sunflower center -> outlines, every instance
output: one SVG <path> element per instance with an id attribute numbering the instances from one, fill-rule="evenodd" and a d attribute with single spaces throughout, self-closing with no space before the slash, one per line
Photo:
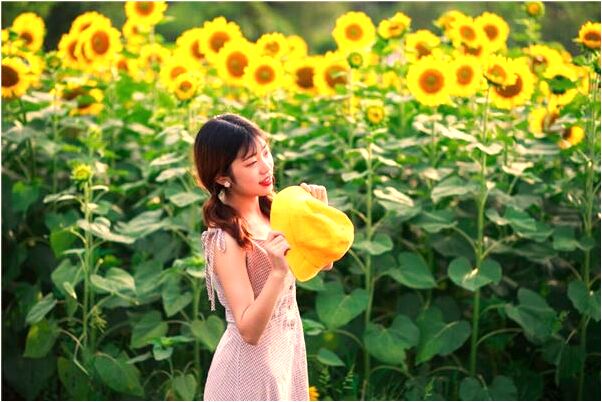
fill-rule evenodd
<path id="1" fill-rule="evenodd" d="M 431 54 L 431 52 L 428 47 L 424 42 L 418 42 L 420 43 L 416 44 L 415 49 L 417 51 L 419 59 L 423 57 Z"/>
<path id="2" fill-rule="evenodd" d="M 325 72 L 325 78 L 327 83 L 329 87 L 334 88 L 336 84 L 346 85 L 346 80 L 345 75 L 340 73 L 345 71 L 343 67 L 337 66 L 330 66 Z"/>
<path id="3" fill-rule="evenodd" d="M 2 78 L 1 76 L 2 87 L 7 88 L 11 87 L 15 85 L 19 82 L 19 75 L 17 71 L 11 67 L 6 65 L 2 65 Z"/>
<path id="4" fill-rule="evenodd" d="M 162 58 L 159 54 L 155 53 L 156 54 L 151 54 L 147 57 L 147 61 L 149 65 L 158 64 L 162 63 Z"/>
<path id="5" fill-rule="evenodd" d="M 476 38 L 476 34 L 473 28 L 465 25 L 460 28 L 460 34 L 462 38 L 468 40 L 468 41 L 472 41 Z"/>
<path id="6" fill-rule="evenodd" d="M 363 31 L 360 25 L 356 24 L 351 24 L 346 28 L 345 33 L 347 38 L 351 40 L 360 40 L 363 35 Z"/>
<path id="7" fill-rule="evenodd" d="M 124 60 L 126 59 L 122 59 L 117 62 L 117 69 L 120 70 L 127 71 L 128 69 L 128 65 L 127 61 Z"/>
<path id="8" fill-rule="evenodd" d="M 199 42 L 200 41 L 196 40 L 192 43 L 191 50 L 191 51 L 193 55 L 196 59 L 202 60 L 204 57 L 203 53 L 200 51 Z"/>
<path id="9" fill-rule="evenodd" d="M 264 48 L 269 54 L 273 56 L 277 54 L 280 50 L 280 46 L 279 45 L 276 41 L 272 41 L 272 42 L 267 43 Z"/>
<path id="10" fill-rule="evenodd" d="M 484 46 L 480 46 L 473 48 L 467 46 L 463 46 L 464 53 L 467 54 L 473 55 L 478 57 L 479 56 L 482 54 L 484 48 L 482 47 Z"/>
<path id="11" fill-rule="evenodd" d="M 512 98 L 518 95 L 522 90 L 523 86 L 523 82 L 520 75 L 516 74 L 516 82 L 512 85 L 508 85 L 504 87 L 496 87 L 495 89 L 498 94 L 503 97 L 508 98 Z"/>
<path id="12" fill-rule="evenodd" d="M 188 81 L 182 81 L 184 82 L 180 83 L 179 88 L 181 91 L 186 92 L 192 88 L 192 84 Z"/>
<path id="13" fill-rule="evenodd" d="M 24 31 L 20 33 L 20 37 L 25 40 L 26 44 L 28 45 L 32 43 L 33 41 L 33 36 L 30 32 L 26 31 Z"/>
<path id="14" fill-rule="evenodd" d="M 490 40 L 493 40 L 497 38 L 499 34 L 499 32 L 498 28 L 494 25 L 486 25 L 484 28 L 484 30 L 487 36 Z"/>
<path id="15" fill-rule="evenodd" d="M 96 31 L 92 37 L 91 41 L 92 47 L 95 53 L 101 55 L 106 53 L 109 48 L 109 43 L 110 39 L 108 34 L 104 31 Z"/>
<path id="16" fill-rule="evenodd" d="M 152 2 L 136 2 L 136 9 L 139 15 L 147 16 L 149 15 L 153 12 L 154 8 L 154 3 Z"/>
<path id="17" fill-rule="evenodd" d="M 314 71 L 312 67 L 301 67 L 296 72 L 296 82 L 298 86 L 302 88 L 309 89 L 314 87 L 313 77 Z"/>
<path id="18" fill-rule="evenodd" d="M 226 64 L 228 71 L 232 76 L 237 77 L 242 77 L 244 73 L 244 68 L 248 65 L 248 60 L 246 56 L 241 52 L 234 52 L 228 56 Z"/>
<path id="19" fill-rule="evenodd" d="M 217 53 L 225 43 L 226 42 L 230 39 L 229 35 L 225 32 L 215 32 L 211 37 L 210 41 L 210 45 L 213 51 Z"/>
<path id="20" fill-rule="evenodd" d="M 536 3 L 530 3 L 528 6 L 528 11 L 530 15 L 535 15 L 540 13 L 540 5 Z"/>
<path id="21" fill-rule="evenodd" d="M 186 68 L 185 68 L 181 66 L 177 66 L 171 70 L 171 74 L 170 75 L 172 79 L 174 79 L 181 74 L 186 72 Z"/>
<path id="22" fill-rule="evenodd" d="M 601 40 L 601 36 L 599 32 L 592 31 L 588 31 L 584 36 L 584 40 L 595 42 L 600 42 Z"/>
<path id="23" fill-rule="evenodd" d="M 90 22 L 89 22 L 82 24 L 80 27 L 80 33 L 84 31 L 89 27 L 90 27 L 92 23 Z"/>
<path id="24" fill-rule="evenodd" d="M 489 74 L 493 77 L 501 79 L 501 82 L 505 80 L 507 76 L 506 71 L 502 67 L 498 65 L 493 65 L 488 71 Z"/>
<path id="25" fill-rule="evenodd" d="M 405 28 L 404 24 L 397 22 L 391 22 L 389 25 L 389 34 L 392 36 L 396 36 L 400 35 Z"/>
<path id="26" fill-rule="evenodd" d="M 461 85 L 465 85 L 469 84 L 472 80 L 474 75 L 474 72 L 471 66 L 465 65 L 466 66 L 461 66 L 456 72 L 457 83 Z"/>
<path id="27" fill-rule="evenodd" d="M 255 73 L 255 78 L 257 82 L 263 85 L 269 84 L 271 82 L 275 79 L 275 73 L 271 66 L 263 65 L 258 68 Z"/>
<path id="28" fill-rule="evenodd" d="M 68 101 L 72 100 L 79 96 L 84 94 L 84 90 L 80 87 L 73 87 L 75 88 L 68 89 L 63 92 L 62 98 Z"/>
<path id="29" fill-rule="evenodd" d="M 427 93 L 431 94 L 439 92 L 443 88 L 444 82 L 444 77 L 442 73 L 434 69 L 427 69 L 420 75 L 419 82 L 421 89 Z"/>

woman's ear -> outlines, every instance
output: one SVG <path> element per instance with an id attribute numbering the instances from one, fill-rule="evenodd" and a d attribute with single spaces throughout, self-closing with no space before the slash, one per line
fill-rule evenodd
<path id="1" fill-rule="evenodd" d="M 225 176 L 221 176 L 217 178 L 216 179 L 215 181 L 222 186 L 226 187 L 230 187 L 231 183 L 231 179 L 229 177 Z"/>

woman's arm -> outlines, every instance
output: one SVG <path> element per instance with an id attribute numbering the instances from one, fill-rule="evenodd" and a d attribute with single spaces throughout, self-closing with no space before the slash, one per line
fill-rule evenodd
<path id="1" fill-rule="evenodd" d="M 284 288 L 285 276 L 278 272 L 272 271 L 256 300 L 248 276 L 245 260 L 245 253 L 232 236 L 225 232 L 226 249 L 224 253 L 217 251 L 215 255 L 214 269 L 224 290 L 227 301 L 233 313 L 236 325 L 245 342 L 256 346 L 273 313 L 277 301 Z"/>

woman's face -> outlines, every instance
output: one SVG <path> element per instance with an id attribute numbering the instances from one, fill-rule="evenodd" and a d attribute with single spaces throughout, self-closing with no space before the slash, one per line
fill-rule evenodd
<path id="1" fill-rule="evenodd" d="M 251 148 L 246 155 L 239 155 L 233 162 L 231 166 L 233 175 L 237 183 L 232 183 L 231 189 L 241 194 L 262 196 L 270 194 L 273 188 L 272 178 L 273 176 L 273 160 L 269 146 L 263 138 L 257 137 L 255 140 L 256 150 L 255 154 Z"/>

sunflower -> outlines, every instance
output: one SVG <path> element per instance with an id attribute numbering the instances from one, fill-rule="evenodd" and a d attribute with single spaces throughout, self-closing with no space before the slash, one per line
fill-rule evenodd
<path id="1" fill-rule="evenodd" d="M 202 28 L 193 28 L 183 32 L 176 40 L 177 50 L 176 48 L 176 53 L 183 53 L 188 55 L 192 59 L 196 60 L 198 66 L 204 65 L 205 60 L 205 56 L 201 49 L 201 44 L 203 32 Z"/>
<path id="2" fill-rule="evenodd" d="M 216 64 L 218 75 L 228 84 L 239 86 L 244 83 L 244 78 L 245 70 L 252 56 L 255 52 L 255 45 L 243 38 L 239 38 L 227 42 L 220 50 L 217 57 Z"/>
<path id="3" fill-rule="evenodd" d="M 544 132 L 556 121 L 559 116 L 559 108 L 553 108 L 539 107 L 532 110 L 528 117 L 529 127 L 529 131 L 537 138 L 541 138 L 544 136 Z"/>
<path id="4" fill-rule="evenodd" d="M 91 60 L 94 66 L 109 64 L 118 52 L 122 51 L 122 45 L 120 39 L 121 34 L 118 30 L 102 22 L 95 22 L 81 34 L 78 44 L 75 48 L 75 53 L 79 60 L 85 60 L 84 64 L 90 66 L 87 62 Z"/>
<path id="5" fill-rule="evenodd" d="M 263 96 L 281 87 L 284 79 L 284 70 L 280 61 L 268 56 L 259 56 L 251 59 L 244 71 L 244 80 L 249 88 L 258 96 Z"/>
<path id="6" fill-rule="evenodd" d="M 223 17 L 217 17 L 212 20 L 205 22 L 202 29 L 202 36 L 200 44 L 200 51 L 205 55 L 209 62 L 214 63 L 221 48 L 224 44 L 230 40 L 238 39 L 243 37 L 239 26 L 233 22 L 229 22 Z"/>
<path id="7" fill-rule="evenodd" d="M 476 48 L 485 44 L 487 44 L 485 32 L 477 25 L 475 20 L 471 17 L 465 16 L 458 16 L 451 24 L 450 28 L 446 34 L 452 41 L 453 45 L 457 47 L 464 45 L 470 48 Z"/>
<path id="8" fill-rule="evenodd" d="M 129 51 L 133 53 L 139 52 L 141 46 L 146 42 L 146 38 L 141 28 L 134 23 L 133 20 L 127 19 L 122 28 L 122 34 L 126 41 L 126 45 Z"/>
<path id="9" fill-rule="evenodd" d="M 287 58 L 290 59 L 301 58 L 307 56 L 308 52 L 308 46 L 304 39 L 300 36 L 296 35 L 290 35 L 286 37 L 288 45 L 288 54 Z"/>
<path id="10" fill-rule="evenodd" d="M 453 22 L 460 18 L 466 18 L 467 16 L 461 12 L 456 10 L 451 10 L 446 12 L 435 21 L 435 25 L 440 28 L 444 32 L 446 36 L 449 36 L 448 33 L 452 26 Z"/>
<path id="11" fill-rule="evenodd" d="M 581 127 L 577 126 L 571 126 L 566 129 L 563 133 L 562 139 L 559 140 L 557 144 L 561 149 L 567 149 L 580 143 L 584 139 L 585 135 L 584 131 Z"/>
<path id="12" fill-rule="evenodd" d="M 531 17 L 538 18 L 543 16 L 545 12 L 545 7 L 543 2 L 539 1 L 529 1 L 525 3 L 525 10 L 527 14 Z"/>
<path id="13" fill-rule="evenodd" d="M 320 58 L 316 70 L 314 77 L 314 82 L 320 94 L 329 95 L 336 93 L 336 87 L 339 85 L 347 85 L 348 80 L 347 76 L 350 68 L 346 59 L 345 55 L 339 52 L 327 52 L 324 56 Z"/>
<path id="14" fill-rule="evenodd" d="M 2 86 L 2 98 L 15 98 L 20 97 L 25 94 L 30 85 L 29 73 L 28 68 L 22 60 L 16 57 L 8 57 L 2 59 L 2 72 L 1 76 Z"/>
<path id="15" fill-rule="evenodd" d="M 543 74 L 545 81 L 540 82 L 540 86 L 544 95 L 549 97 L 551 103 L 557 105 L 565 105 L 570 103 L 578 93 L 578 89 L 576 85 L 578 82 L 578 74 L 576 70 L 565 64 L 556 64 L 548 67 Z"/>
<path id="16" fill-rule="evenodd" d="M 95 11 L 90 11 L 84 13 L 80 15 L 73 21 L 71 25 L 70 32 L 77 36 L 84 31 L 94 23 L 96 22 L 100 22 L 110 26 L 112 24 L 110 19 L 103 15 Z"/>
<path id="17" fill-rule="evenodd" d="M 283 34 L 276 32 L 263 34 L 256 42 L 256 47 L 260 54 L 261 55 L 272 57 L 276 59 L 280 59 L 285 56 L 288 50 L 288 44 L 286 38 Z"/>
<path id="18" fill-rule="evenodd" d="M 16 50 L 12 53 L 11 57 L 15 57 L 20 59 L 25 65 L 27 69 L 27 74 L 30 81 L 30 86 L 34 88 L 39 88 L 41 85 L 41 77 L 45 67 L 45 63 L 43 58 L 31 52 L 22 50 Z"/>
<path id="19" fill-rule="evenodd" d="M 351 11 L 344 14 L 338 18 L 332 33 L 339 50 L 346 51 L 356 50 L 371 47 L 376 38 L 376 31 L 373 23 L 369 16 L 362 12 Z"/>
<path id="20" fill-rule="evenodd" d="M 177 76 L 170 87 L 171 90 L 176 96 L 179 100 L 187 100 L 191 98 L 195 95 L 197 90 L 199 86 L 199 75 L 192 72 L 186 72 Z"/>
<path id="21" fill-rule="evenodd" d="M 451 91 L 452 95 L 464 97 L 469 97 L 475 94 L 480 89 L 483 79 L 480 62 L 475 56 L 458 56 L 451 64 L 451 71 L 455 78 L 453 87 Z"/>
<path id="22" fill-rule="evenodd" d="M 505 48 L 509 33 L 509 25 L 504 19 L 493 13 L 485 12 L 475 19 L 475 24 L 484 34 L 486 45 L 492 52 Z"/>
<path id="23" fill-rule="evenodd" d="M 384 39 L 389 39 L 401 37 L 404 34 L 410 29 L 411 22 L 411 18 L 401 12 L 397 12 L 394 16 L 389 19 L 382 20 L 379 24 L 377 31 L 380 36 Z"/>
<path id="24" fill-rule="evenodd" d="M 79 116 L 94 116 L 100 113 L 105 108 L 102 102 L 104 98 L 102 91 L 97 88 L 80 88 L 73 100 L 76 100 L 76 105 L 68 114 L 72 116 L 78 115 Z"/>
<path id="25" fill-rule="evenodd" d="M 309 395 L 310 401 L 318 401 L 318 399 L 320 395 L 316 387 L 314 386 L 310 386 L 309 389 Z"/>
<path id="26" fill-rule="evenodd" d="M 131 20 L 134 25 L 144 27 L 152 27 L 161 21 L 164 17 L 164 13 L 167 8 L 167 5 L 165 1 L 126 1 L 125 6 L 125 12 L 128 20 Z"/>
<path id="27" fill-rule="evenodd" d="M 140 54 L 140 59 L 142 66 L 151 70 L 156 68 L 161 65 L 169 59 L 171 54 L 170 50 L 157 43 L 152 44 L 148 44 L 141 47 Z"/>
<path id="28" fill-rule="evenodd" d="M 13 31 L 22 39 L 26 47 L 29 51 L 36 52 L 42 48 L 46 31 L 44 20 L 36 14 L 31 12 L 26 12 L 17 16 L 13 22 L 11 29 Z"/>
<path id="29" fill-rule="evenodd" d="M 431 55 L 434 48 L 438 47 L 440 44 L 440 39 L 430 31 L 425 29 L 423 29 L 406 35 L 405 40 L 405 50 L 407 61 L 414 62 L 425 56 Z"/>
<path id="30" fill-rule="evenodd" d="M 601 24 L 588 21 L 580 28 L 578 36 L 574 41 L 582 44 L 586 48 L 592 50 L 600 50 L 601 44 Z"/>
<path id="31" fill-rule="evenodd" d="M 492 101 L 492 104 L 501 109 L 511 109 L 524 104 L 530 100 L 534 90 L 535 82 L 535 78 L 526 62 L 517 59 L 509 61 L 510 70 L 514 76 L 513 80 L 513 84 L 502 86 L 493 86 L 490 96 Z"/>
<path id="32" fill-rule="evenodd" d="M 116 72 L 125 74 L 135 78 L 137 77 L 139 68 L 138 63 L 138 59 L 130 58 L 122 54 L 119 54 L 114 58 L 113 63 L 113 67 Z"/>
<path id="33" fill-rule="evenodd" d="M 290 87 L 293 91 L 297 92 L 313 94 L 317 94 L 317 88 L 315 84 L 315 75 L 319 58 L 314 56 L 309 56 L 309 57 L 293 59 L 289 61 L 285 64 L 285 69 L 289 74 L 291 83 Z"/>
<path id="34" fill-rule="evenodd" d="M 67 34 L 63 34 L 59 42 L 58 49 L 58 54 L 62 62 L 64 67 L 71 68 L 78 68 L 78 59 L 75 53 L 79 38 L 78 34 L 71 32 Z"/>
<path id="35" fill-rule="evenodd" d="M 384 106 L 381 101 L 368 101 L 365 105 L 365 117 L 367 121 L 370 125 L 376 126 L 382 124 L 384 121 L 386 116 Z"/>
<path id="36" fill-rule="evenodd" d="M 160 74 L 160 80 L 166 87 L 170 87 L 174 81 L 179 75 L 190 71 L 190 67 L 194 64 L 187 56 L 181 55 L 174 55 L 171 57 L 161 65 Z"/>
<path id="37" fill-rule="evenodd" d="M 412 95 L 421 103 L 427 106 L 435 106 L 450 102 L 450 93 L 453 87 L 454 79 L 451 73 L 449 66 L 436 59 L 432 56 L 427 56 L 422 58 L 417 62 L 409 67 L 407 78 L 407 86 Z"/>
<path id="38" fill-rule="evenodd" d="M 543 73 L 548 66 L 564 63 L 563 59 L 560 53 L 556 50 L 548 46 L 544 45 L 532 45 L 525 49 L 524 48 L 524 53 L 529 56 L 531 63 L 531 69 L 534 73 L 539 74 Z"/>
<path id="39" fill-rule="evenodd" d="M 514 84 L 516 76 L 514 75 L 511 67 L 513 64 L 505 57 L 498 55 L 489 55 L 485 61 L 483 73 L 488 82 L 494 86 L 505 86 Z"/>

